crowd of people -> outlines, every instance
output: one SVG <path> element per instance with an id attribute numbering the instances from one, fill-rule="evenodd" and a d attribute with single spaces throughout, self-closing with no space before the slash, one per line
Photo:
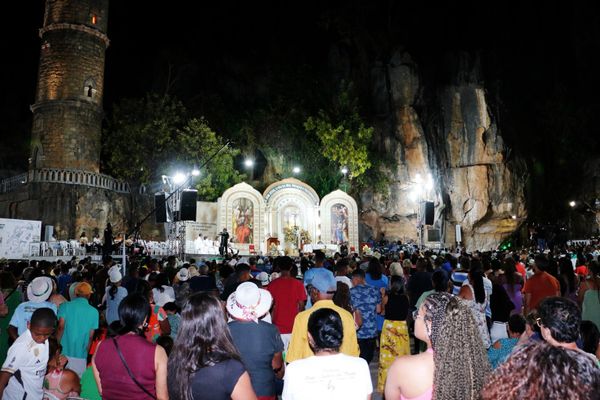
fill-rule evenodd
<path id="1" fill-rule="evenodd" d="M 86 258 L 63 262 L 0 262 L 0 398 L 6 399 L 244 399 L 369 399 L 375 392 L 387 399 L 600 399 L 600 284 L 599 247 L 590 246 L 540 251 L 458 253 L 404 249 L 384 254 L 327 256 L 319 251 L 297 257 L 236 257 L 220 261 L 163 259 L 131 255 L 125 269 L 107 254 L 99 265 Z M 369 364 L 377 368 L 377 379 L 372 379 Z"/>

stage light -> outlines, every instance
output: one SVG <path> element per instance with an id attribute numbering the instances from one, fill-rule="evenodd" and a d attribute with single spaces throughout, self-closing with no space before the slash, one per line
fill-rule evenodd
<path id="1" fill-rule="evenodd" d="M 198 176 L 200 175 L 200 171 L 196 168 L 194 168 L 191 173 L 193 177 L 194 176 Z"/>
<path id="2" fill-rule="evenodd" d="M 517 218 L 517 216 L 516 215 L 512 215 L 511 219 L 512 218 L 514 220 L 518 219 Z"/>
<path id="3" fill-rule="evenodd" d="M 341 169 L 341 173 L 345 175 L 347 174 L 349 170 L 348 169 L 346 166 L 343 166 Z"/>
<path id="4" fill-rule="evenodd" d="M 575 201 L 570 201 L 569 204 L 570 207 L 575 207 L 576 203 Z"/>
<path id="5" fill-rule="evenodd" d="M 296 166 L 294 166 L 292 170 L 293 173 L 296 174 L 300 173 L 301 170 L 300 167 Z"/>
<path id="6" fill-rule="evenodd" d="M 244 161 L 244 165 L 249 168 L 253 166 L 254 165 L 254 161 L 251 159 L 247 159 Z"/>
<path id="7" fill-rule="evenodd" d="M 185 181 L 186 177 L 183 173 L 179 172 L 177 172 L 173 177 L 173 182 L 176 184 L 181 184 Z"/>

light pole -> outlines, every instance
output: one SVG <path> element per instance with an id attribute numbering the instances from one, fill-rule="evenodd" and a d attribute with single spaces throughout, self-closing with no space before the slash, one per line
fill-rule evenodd
<path id="1" fill-rule="evenodd" d="M 347 186 L 348 184 L 347 179 L 347 175 L 349 172 L 349 170 L 347 166 L 342 166 L 340 171 L 343 175 L 343 176 L 342 180 L 343 184 L 342 186 L 344 191 L 347 192 L 348 187 Z"/>

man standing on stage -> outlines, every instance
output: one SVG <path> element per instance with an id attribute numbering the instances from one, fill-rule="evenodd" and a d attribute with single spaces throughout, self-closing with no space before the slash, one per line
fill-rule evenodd
<path id="1" fill-rule="evenodd" d="M 219 253 L 223 256 L 227 255 L 227 250 L 229 235 L 226 228 L 223 228 L 223 231 L 219 234 L 220 238 L 220 240 Z"/>

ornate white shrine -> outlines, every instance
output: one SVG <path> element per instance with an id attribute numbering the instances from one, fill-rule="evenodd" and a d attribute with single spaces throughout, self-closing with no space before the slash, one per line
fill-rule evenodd
<path id="1" fill-rule="evenodd" d="M 348 247 L 358 249 L 358 208 L 355 200 L 345 192 L 337 190 L 327 195 L 321 200 L 315 190 L 304 182 L 294 178 L 289 178 L 271 184 L 262 195 L 255 189 L 246 183 L 240 183 L 228 189 L 218 201 L 219 212 L 217 226 L 218 233 L 226 227 L 230 235 L 232 247 L 240 251 L 240 254 L 268 254 L 267 241 L 278 241 L 277 249 L 279 253 L 294 255 L 299 251 L 318 248 L 333 250 L 345 243 Z"/>

